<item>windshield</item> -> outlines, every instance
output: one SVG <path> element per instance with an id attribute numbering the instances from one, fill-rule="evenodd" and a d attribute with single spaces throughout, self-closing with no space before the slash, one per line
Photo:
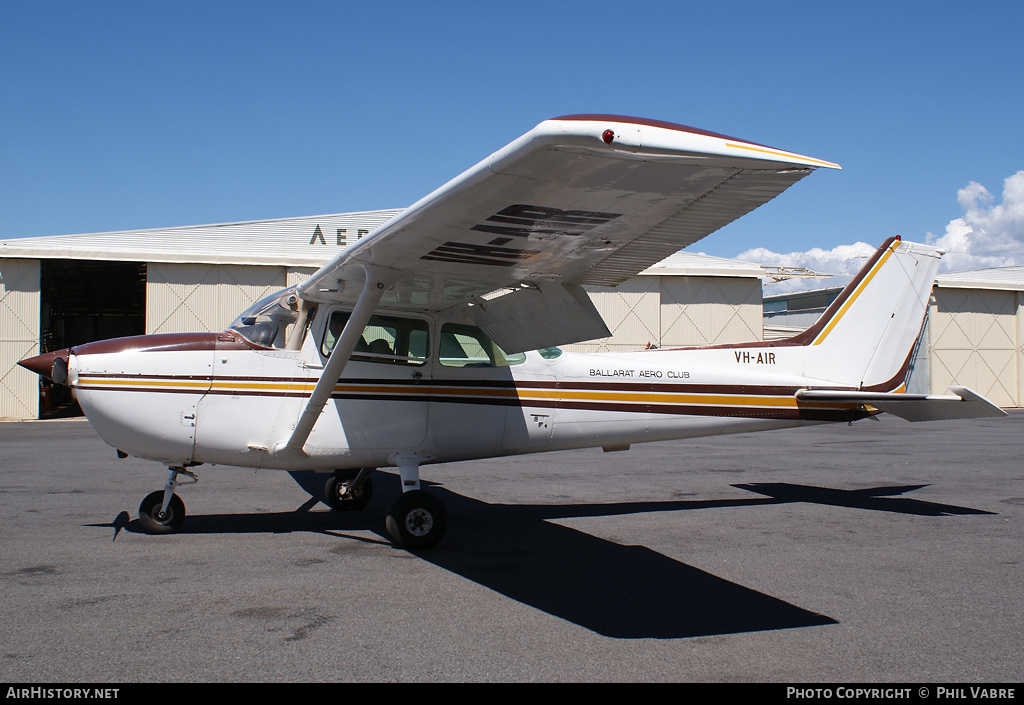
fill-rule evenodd
<path id="1" fill-rule="evenodd" d="M 292 286 L 262 299 L 252 305 L 236 318 L 229 328 L 236 331 L 251 342 L 268 347 L 284 347 L 287 326 L 293 324 L 298 320 L 300 300 L 296 293 L 296 286 Z"/>

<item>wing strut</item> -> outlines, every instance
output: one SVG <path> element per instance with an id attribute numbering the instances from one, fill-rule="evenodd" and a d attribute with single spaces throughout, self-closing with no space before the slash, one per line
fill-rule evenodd
<path id="1" fill-rule="evenodd" d="M 344 328 L 331 353 L 319 379 L 302 413 L 290 438 L 286 441 L 277 442 L 272 450 L 273 454 L 285 460 L 296 460 L 307 457 L 303 447 L 343 371 L 365 327 L 383 295 L 401 276 L 398 272 L 364 263 L 365 284 L 357 302 Z"/>

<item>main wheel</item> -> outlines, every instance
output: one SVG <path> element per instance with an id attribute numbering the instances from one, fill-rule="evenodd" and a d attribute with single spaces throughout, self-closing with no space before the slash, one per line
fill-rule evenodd
<path id="1" fill-rule="evenodd" d="M 371 500 L 373 492 L 372 480 L 368 477 L 358 489 L 353 489 L 352 484 L 360 470 L 338 470 L 327 481 L 325 485 L 325 494 L 327 502 L 332 509 L 340 511 L 355 511 L 362 510 Z"/>
<path id="2" fill-rule="evenodd" d="M 414 490 L 403 493 L 393 504 L 386 517 L 386 529 L 397 546 L 410 549 L 426 548 L 435 544 L 442 538 L 447 526 L 447 514 L 443 504 L 435 497 L 429 493 L 421 490 Z"/>
<path id="3" fill-rule="evenodd" d="M 140 523 L 147 534 L 168 534 L 178 532 L 185 518 L 185 508 L 183 502 L 176 494 L 172 494 L 166 513 L 161 515 L 160 511 L 163 503 L 164 491 L 158 490 L 148 495 L 141 503 L 138 511 Z"/>

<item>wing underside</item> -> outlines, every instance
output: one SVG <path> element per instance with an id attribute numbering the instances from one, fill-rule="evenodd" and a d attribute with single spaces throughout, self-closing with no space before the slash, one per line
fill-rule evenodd
<path id="1" fill-rule="evenodd" d="M 459 306 L 509 352 L 606 336 L 608 331 L 580 287 L 584 285 L 614 286 L 770 200 L 815 169 L 833 164 L 677 125 L 607 116 L 571 116 L 546 122 L 407 209 L 332 260 L 299 288 L 303 298 L 322 301 L 354 301 L 360 290 L 365 263 L 398 271 L 398 280 L 381 304 L 412 310 L 441 311 Z"/>

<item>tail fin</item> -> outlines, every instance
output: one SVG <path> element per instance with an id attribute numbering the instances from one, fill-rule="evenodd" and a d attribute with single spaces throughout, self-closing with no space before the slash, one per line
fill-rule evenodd
<path id="1" fill-rule="evenodd" d="M 885 242 L 812 327 L 790 341 L 805 346 L 804 376 L 865 390 L 880 391 L 902 390 L 929 302 L 932 286 L 942 251 L 925 245 L 903 242 L 897 236 Z"/>

